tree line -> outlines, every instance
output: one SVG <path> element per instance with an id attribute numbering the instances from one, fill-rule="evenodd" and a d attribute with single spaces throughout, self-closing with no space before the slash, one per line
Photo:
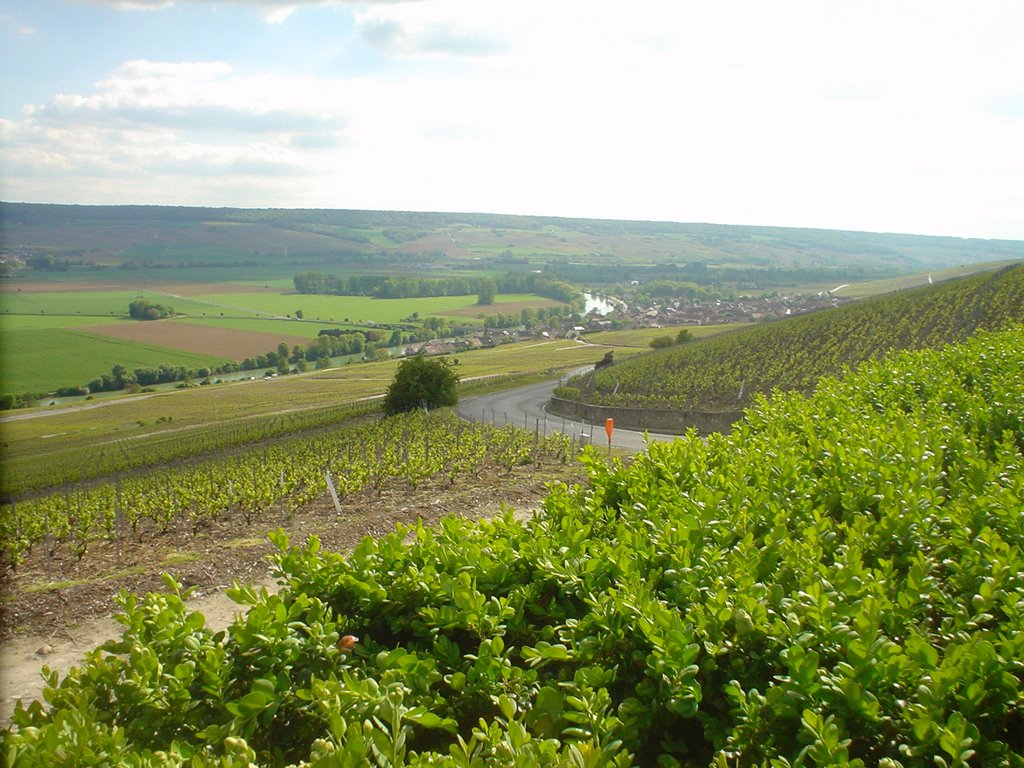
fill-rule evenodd
<path id="1" fill-rule="evenodd" d="M 293 282 L 297 292 L 307 294 L 367 296 L 385 299 L 478 295 L 482 304 L 492 303 L 496 292 L 511 293 L 530 293 L 566 303 L 582 301 L 581 289 L 552 275 L 533 273 L 510 273 L 496 278 L 436 277 L 401 277 L 374 275 L 337 276 L 313 271 L 305 271 L 294 275 Z"/>

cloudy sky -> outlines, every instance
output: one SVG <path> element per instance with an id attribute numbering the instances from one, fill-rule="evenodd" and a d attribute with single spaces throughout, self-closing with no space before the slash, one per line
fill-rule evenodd
<path id="1" fill-rule="evenodd" d="M 370 2 L 329 0 L 0 0 L 0 199 L 11 201 L 468 211 L 815 227 L 1024 239 L 1024 2 L 1013 0 L 401 0 Z"/>

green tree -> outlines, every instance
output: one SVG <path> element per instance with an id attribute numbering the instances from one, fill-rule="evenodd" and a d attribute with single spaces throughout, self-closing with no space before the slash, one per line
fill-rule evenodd
<path id="1" fill-rule="evenodd" d="M 175 313 L 172 307 L 156 304 L 144 299 L 140 299 L 129 303 L 129 316 L 134 319 L 145 320 L 155 320 L 173 316 Z"/>
<path id="2" fill-rule="evenodd" d="M 478 289 L 478 305 L 489 305 L 493 304 L 497 293 L 497 284 L 493 279 L 487 278 L 479 280 Z"/>
<path id="3" fill-rule="evenodd" d="M 392 415 L 417 409 L 423 407 L 431 409 L 443 406 L 454 406 L 458 400 L 457 388 L 459 377 L 450 361 L 443 358 L 429 358 L 419 355 L 402 361 L 386 394 L 383 407 L 386 415 Z"/>

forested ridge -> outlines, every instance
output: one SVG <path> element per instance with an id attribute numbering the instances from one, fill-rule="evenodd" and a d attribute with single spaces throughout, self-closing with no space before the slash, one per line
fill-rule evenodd
<path id="1" fill-rule="evenodd" d="M 28 250 L 60 270 L 92 261 L 114 254 L 132 268 L 235 266 L 239 268 L 258 265 L 319 264 L 402 265 L 411 258 L 485 260 L 563 270 L 561 277 L 570 282 L 605 283 L 702 273 L 730 282 L 768 275 L 771 285 L 808 275 L 855 280 L 977 262 L 1024 258 L 1024 242 L 813 229 L 654 221 L 634 221 L 477 213 L 309 209 L 245 209 L 157 206 L 87 206 L 0 202 L 0 238 L 11 251 Z M 160 232 L 160 245 L 152 243 L 153 232 Z"/>

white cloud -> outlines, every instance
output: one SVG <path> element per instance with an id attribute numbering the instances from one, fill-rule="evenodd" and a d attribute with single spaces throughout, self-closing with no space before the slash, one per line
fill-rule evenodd
<path id="1" fill-rule="evenodd" d="M 276 181 L 317 177 L 317 156 L 323 149 L 343 145 L 346 120 L 342 107 L 322 103 L 324 83 L 303 77 L 241 76 L 223 62 L 170 63 L 135 61 L 125 63 L 87 94 L 57 94 L 45 105 L 26 108 L 22 120 L 0 122 L 0 138 L 5 148 L 1 164 L 6 181 L 21 190 L 41 189 L 46 183 L 61 188 L 61 198 L 95 201 L 100 190 L 109 190 L 113 180 L 119 180 L 116 199 L 129 201 L 135 198 L 150 200 L 200 185 L 208 194 L 219 188 L 241 189 L 240 179 L 249 179 L 248 194 L 274 195 L 289 188 L 274 187 Z M 20 191 L 17 196 L 25 200 L 28 192 Z"/>
<path id="2" fill-rule="evenodd" d="M 38 31 L 30 25 L 24 23 L 16 17 L 6 14 L 0 14 L 0 29 L 9 31 L 20 37 L 29 37 L 34 36 Z"/>
<path id="3" fill-rule="evenodd" d="M 57 94 L 3 127 L 5 152 L 0 165 L 11 188 L 26 189 L 47 175 L 57 192 L 37 198 L 103 202 L 103 172 L 121 179 L 119 200 L 154 200 L 160 190 L 180 189 L 166 179 L 187 183 L 200 204 L 464 210 L 836 227 L 1024 237 L 1019 211 L 1024 209 L 1024 148 L 1020 141 L 1024 85 L 1024 20 L 1014 1 L 978 0 L 981 9 L 964 16 L 956 3 L 875 0 L 838 4 L 807 0 L 704 0 L 577 4 L 555 0 L 484 3 L 477 0 L 427 0 L 351 7 L 359 38 L 345 38 L 344 57 L 360 76 L 269 75 L 240 71 L 226 62 L 125 62 L 88 92 Z M 263 13 L 320 3 L 239 1 Z M 265 67 L 297 70 L 296 62 L 277 63 L 268 49 Z"/>
<path id="4" fill-rule="evenodd" d="M 344 125 L 344 115 L 320 104 L 318 98 L 322 83 L 311 78 L 270 76 L 239 76 L 229 64 L 221 62 L 168 63 L 131 60 L 122 65 L 107 79 L 96 84 L 96 91 L 91 94 L 56 94 L 46 105 L 26 107 L 26 116 L 41 124 L 49 123 L 117 125 L 125 127 L 215 131 L 227 134 L 240 132 L 299 133 L 341 129 Z"/>
<path id="5" fill-rule="evenodd" d="M 418 0 L 78 0 L 89 4 L 107 6 L 126 11 L 151 10 L 163 10 L 177 5 L 198 4 L 213 6 L 226 6 L 230 5 L 251 7 L 270 23 L 280 24 L 287 20 L 289 16 L 297 10 L 304 7 L 319 7 L 333 5 L 354 5 L 389 4 L 405 2 L 414 2 Z"/>
<path id="6" fill-rule="evenodd" d="M 78 0 L 90 5 L 111 6 L 119 10 L 131 11 L 142 10 L 158 10 L 171 7 L 175 4 L 173 0 Z"/>
<path id="7" fill-rule="evenodd" d="M 357 22 L 364 41 L 390 55 L 401 56 L 441 55 L 464 56 L 492 55 L 501 52 L 507 47 L 497 30 L 483 30 L 452 21 L 425 23 L 409 23 L 401 21 L 390 15 L 370 11 L 357 15 Z"/>

